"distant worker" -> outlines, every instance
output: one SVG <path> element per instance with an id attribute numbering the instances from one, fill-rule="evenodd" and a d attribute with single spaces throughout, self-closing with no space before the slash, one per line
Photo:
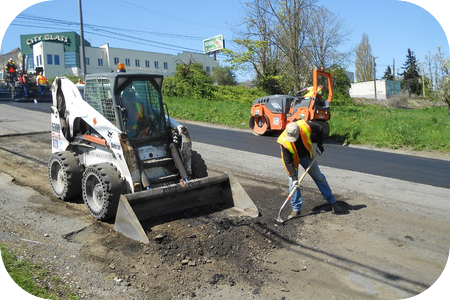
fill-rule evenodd
<path id="1" fill-rule="evenodd" d="M 12 58 L 10 58 L 7 63 L 5 67 L 5 69 L 9 77 L 9 81 L 12 82 L 13 82 L 17 79 L 17 75 L 16 71 L 17 67 Z"/>
<path id="2" fill-rule="evenodd" d="M 302 97 L 306 98 L 310 98 L 314 96 L 314 91 L 313 86 L 311 86 L 306 88 L 305 88 L 299 91 L 298 94 L 300 94 L 304 92 L 306 92 Z M 320 85 L 317 90 L 317 95 L 321 95 L 322 93 L 323 85 Z"/>
<path id="3" fill-rule="evenodd" d="M 29 84 L 28 80 L 27 73 L 23 73 L 22 76 L 18 77 L 20 78 L 18 79 L 21 86 L 21 93 L 22 99 L 28 99 L 29 93 Z"/>
<path id="4" fill-rule="evenodd" d="M 44 76 L 42 70 L 39 74 L 36 79 L 39 98 L 40 99 L 42 99 L 48 86 L 48 82 L 46 77 Z"/>
<path id="5" fill-rule="evenodd" d="M 315 134 L 317 139 L 317 146 L 320 153 L 324 153 L 322 127 L 318 124 L 312 122 L 301 120 L 288 124 L 277 140 L 280 145 L 281 149 L 282 160 L 289 177 L 289 192 L 298 184 L 298 168 L 300 164 L 306 170 L 313 158 L 313 147 L 311 138 L 311 134 Z M 324 197 L 335 213 L 341 213 L 342 209 L 337 203 L 325 176 L 320 170 L 316 160 L 310 168 L 309 173 Z M 291 203 L 292 211 L 288 217 L 290 219 L 301 215 L 302 201 L 300 188 L 297 188 L 291 199 Z"/>
<path id="6" fill-rule="evenodd" d="M 84 83 L 80 77 L 77 81 L 76 85 L 84 85 L 85 83 L 85 81 Z"/>

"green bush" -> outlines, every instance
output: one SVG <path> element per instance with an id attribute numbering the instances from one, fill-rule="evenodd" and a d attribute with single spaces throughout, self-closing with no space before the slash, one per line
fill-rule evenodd
<path id="1" fill-rule="evenodd" d="M 207 99 L 212 97 L 213 85 L 212 79 L 203 69 L 202 65 L 198 63 L 193 64 L 180 64 L 176 66 L 176 70 L 173 76 L 165 78 L 163 85 L 163 93 L 168 96 L 181 97 L 190 97 L 202 99 Z"/>
<path id="2" fill-rule="evenodd" d="M 174 76 L 164 78 L 162 91 L 165 97 L 191 98 L 198 99 L 203 99 L 217 101 L 227 101 L 252 104 L 255 99 L 267 95 L 260 89 L 230 85 L 213 85 L 213 80 L 203 69 L 202 65 L 198 63 L 194 64 L 180 64 L 176 66 L 176 70 Z"/>

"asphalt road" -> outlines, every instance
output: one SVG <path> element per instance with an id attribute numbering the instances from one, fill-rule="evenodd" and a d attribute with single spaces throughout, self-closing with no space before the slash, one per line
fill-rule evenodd
<path id="1" fill-rule="evenodd" d="M 325 143 L 325 152 L 320 160 L 320 164 L 324 166 L 397 179 L 439 187 L 446 188 L 450 188 L 450 161 L 422 157 L 410 155 L 405 155 L 387 152 L 347 147 L 331 143 Z M 192 124 L 188 126 L 193 141 L 201 143 L 277 157 L 280 157 L 280 151 L 274 136 L 268 136 L 258 137 L 247 131 L 230 130 L 203 126 Z M 3 102 L 3 104 L 10 105 L 37 111 L 50 112 L 50 103 L 27 103 Z"/>

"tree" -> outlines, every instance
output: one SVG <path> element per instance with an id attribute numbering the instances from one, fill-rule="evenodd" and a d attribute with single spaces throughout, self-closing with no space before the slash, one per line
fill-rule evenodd
<path id="1" fill-rule="evenodd" d="M 448 113 L 450 117 L 450 75 L 446 75 L 442 80 L 440 87 L 439 95 L 442 100 L 448 105 Z"/>
<path id="2" fill-rule="evenodd" d="M 245 18 L 242 24 L 244 29 L 236 34 L 241 38 L 233 40 L 240 47 L 240 51 L 232 51 L 228 49 L 224 49 L 224 54 L 228 56 L 227 61 L 231 63 L 235 69 L 241 69 L 249 71 L 250 67 L 256 74 L 256 84 L 268 93 L 273 94 L 280 93 L 280 81 L 279 65 L 278 60 L 279 52 L 272 41 L 273 19 L 269 12 L 269 0 L 252 0 L 254 1 L 244 3 Z"/>
<path id="3" fill-rule="evenodd" d="M 236 77 L 231 67 L 226 66 L 224 67 L 218 66 L 213 69 L 213 80 L 219 85 L 236 85 L 236 81 L 235 77 Z"/>
<path id="4" fill-rule="evenodd" d="M 356 50 L 355 71 L 356 80 L 359 82 L 369 81 L 373 80 L 373 57 L 368 35 L 363 33 L 362 39 Z"/>
<path id="5" fill-rule="evenodd" d="M 437 52 L 432 55 L 426 53 L 423 65 L 426 73 L 426 77 L 429 78 L 428 86 L 427 86 L 430 91 L 438 92 L 440 87 L 441 82 L 445 76 L 450 75 L 450 58 L 441 51 L 441 47 L 437 47 Z"/>
<path id="6" fill-rule="evenodd" d="M 408 90 L 410 94 L 414 94 L 419 95 L 421 94 L 421 88 L 420 76 L 418 70 L 418 63 L 413 51 L 412 52 L 408 47 L 408 51 L 407 55 L 406 60 L 402 68 L 405 71 L 399 75 L 403 75 L 402 88 Z"/>
<path id="7" fill-rule="evenodd" d="M 248 39 L 240 40 L 237 39 L 233 41 L 244 50 L 242 52 L 238 52 L 227 49 L 223 49 L 223 53 L 228 57 L 227 62 L 231 63 L 234 69 L 240 69 L 249 71 L 250 68 L 256 72 L 256 85 L 261 88 L 269 94 L 278 94 L 282 92 L 281 83 L 281 76 L 278 67 L 277 59 L 272 56 L 269 49 L 267 41 L 256 41 Z"/>
<path id="8" fill-rule="evenodd" d="M 336 65 L 331 68 L 331 72 L 333 77 L 333 91 L 334 95 L 333 100 L 333 104 L 342 106 L 343 105 L 353 105 L 354 103 L 353 99 L 350 96 L 351 80 L 347 75 L 344 68 Z"/>
<path id="9" fill-rule="evenodd" d="M 392 70 L 390 66 L 387 66 L 387 67 L 383 76 L 382 79 L 391 80 L 395 79 L 394 78 L 394 76 Z"/>
<path id="10" fill-rule="evenodd" d="M 298 90 L 306 86 L 311 79 L 311 74 L 314 67 L 329 67 L 335 64 L 341 64 L 349 54 L 340 52 L 338 48 L 344 43 L 349 32 L 344 28 L 342 19 L 325 8 L 318 5 L 318 0 L 250 0 L 244 4 L 245 16 L 241 25 L 236 28 L 244 27 L 237 35 L 241 38 L 234 40 L 241 48 L 240 52 L 225 50 L 224 53 L 229 56 L 229 61 L 236 67 L 244 64 L 252 66 L 256 74 L 257 84 L 265 90 L 279 93 Z"/>
<path id="11" fill-rule="evenodd" d="M 315 18 L 311 17 L 318 8 L 316 4 L 318 0 L 266 0 L 268 4 L 269 14 L 274 21 L 275 25 L 272 29 L 272 40 L 274 44 L 281 52 L 283 65 L 282 64 L 283 74 L 289 84 L 294 90 L 298 90 L 306 84 L 305 79 L 310 76 L 311 70 L 311 65 L 307 58 L 307 48 L 310 41 L 310 36 L 307 31 L 311 28 L 310 22 Z"/>
<path id="12" fill-rule="evenodd" d="M 343 20 L 338 16 L 324 7 L 321 7 L 312 13 L 311 20 L 309 23 L 309 28 L 307 32 L 308 39 L 307 50 L 308 60 L 312 66 L 319 68 L 322 67 L 328 68 L 332 66 L 343 64 L 350 55 L 351 51 L 345 52 L 338 51 L 338 49 L 346 40 L 350 32 L 347 28 L 345 28 Z"/>

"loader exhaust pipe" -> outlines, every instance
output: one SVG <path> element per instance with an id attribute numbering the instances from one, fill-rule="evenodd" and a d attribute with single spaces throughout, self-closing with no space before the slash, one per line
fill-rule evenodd
<path id="1" fill-rule="evenodd" d="M 257 217 L 259 212 L 255 205 L 248 195 L 236 179 L 231 175 L 225 173 L 216 176 L 212 176 L 200 179 L 193 179 L 184 184 L 176 184 L 120 196 L 114 229 L 128 237 L 143 243 L 149 243 L 148 238 L 139 220 L 144 220 L 153 217 L 166 215 L 194 208 L 217 205 L 218 210 L 222 210 L 226 213 L 232 216 L 240 216 Z"/>

